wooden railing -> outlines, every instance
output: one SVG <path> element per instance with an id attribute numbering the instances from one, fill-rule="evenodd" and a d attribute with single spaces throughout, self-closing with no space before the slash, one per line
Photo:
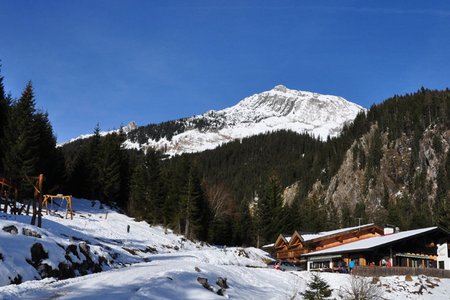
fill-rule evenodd
<path id="1" fill-rule="evenodd" d="M 352 274 L 360 276 L 374 277 L 383 276 L 408 275 L 415 276 L 420 275 L 424 275 L 433 277 L 446 278 L 450 278 L 450 270 L 446 270 L 433 268 L 423 268 L 401 267 L 394 267 L 362 266 L 355 266 L 353 269 Z"/>

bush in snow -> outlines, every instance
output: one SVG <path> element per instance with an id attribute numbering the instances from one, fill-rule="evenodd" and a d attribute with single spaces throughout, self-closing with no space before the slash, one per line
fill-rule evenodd
<path id="1" fill-rule="evenodd" d="M 377 300 L 382 298 L 383 291 L 377 286 L 371 283 L 369 278 L 358 277 L 356 276 L 351 276 L 350 281 L 348 286 L 342 288 L 340 294 L 344 299 L 351 300 Z"/>
<path id="2" fill-rule="evenodd" d="M 331 296 L 332 291 L 330 287 L 326 281 L 321 278 L 318 274 L 313 274 L 313 277 L 311 281 L 307 283 L 307 287 L 308 289 L 301 295 L 307 300 L 317 300 L 326 299 Z"/>

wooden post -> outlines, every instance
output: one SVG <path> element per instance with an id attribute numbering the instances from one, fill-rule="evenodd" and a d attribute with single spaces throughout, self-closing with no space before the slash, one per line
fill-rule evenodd
<path id="1" fill-rule="evenodd" d="M 72 201 L 72 196 L 63 196 L 66 200 L 66 215 L 65 217 L 67 220 L 68 212 L 70 209 L 71 220 L 73 220 L 73 216 Z"/>
<path id="2" fill-rule="evenodd" d="M 40 174 L 38 178 L 38 191 L 39 189 L 38 198 L 38 227 L 41 228 L 42 224 L 42 191 L 44 176 L 43 174 Z"/>

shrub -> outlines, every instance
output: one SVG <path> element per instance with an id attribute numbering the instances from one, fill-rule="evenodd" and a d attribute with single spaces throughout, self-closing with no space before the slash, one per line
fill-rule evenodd
<path id="1" fill-rule="evenodd" d="M 341 292 L 340 294 L 344 299 L 349 300 L 377 300 L 382 298 L 383 291 L 377 286 L 371 283 L 369 278 L 358 277 L 356 276 L 351 276 L 349 286 L 341 288 Z"/>

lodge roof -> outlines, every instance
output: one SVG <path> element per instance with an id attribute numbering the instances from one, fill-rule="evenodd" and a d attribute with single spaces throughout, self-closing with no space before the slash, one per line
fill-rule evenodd
<path id="1" fill-rule="evenodd" d="M 429 228 L 424 228 L 406 231 L 396 233 L 388 235 L 379 236 L 357 241 L 327 249 L 321 250 L 306 254 L 301 256 L 311 256 L 327 254 L 342 253 L 360 251 L 365 251 L 370 250 L 377 247 L 390 244 L 402 240 L 407 239 L 424 234 L 439 230 L 439 231 L 446 232 L 438 227 L 427 227 Z"/>
<path id="2" fill-rule="evenodd" d="M 358 226 L 343 228 L 330 231 L 321 232 L 314 234 L 301 234 L 299 233 L 303 239 L 303 241 L 307 242 L 320 239 L 326 238 L 343 233 L 362 229 L 367 228 L 373 226 L 375 226 L 374 223 L 368 223 L 370 224 L 366 224 Z"/>

